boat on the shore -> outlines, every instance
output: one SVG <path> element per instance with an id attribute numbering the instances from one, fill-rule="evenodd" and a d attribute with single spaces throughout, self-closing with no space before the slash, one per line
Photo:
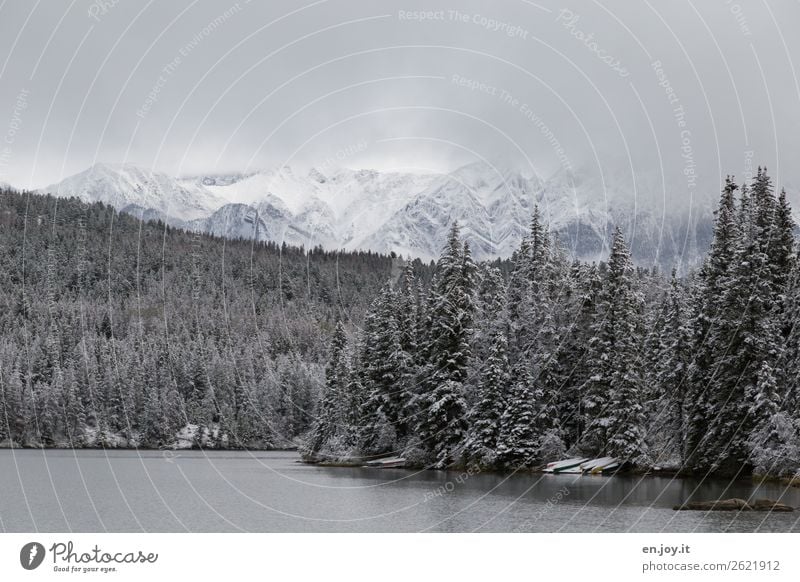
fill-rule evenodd
<path id="1" fill-rule="evenodd" d="M 607 456 L 590 461 L 581 465 L 584 473 L 593 474 L 601 474 L 604 468 L 618 462 L 616 458 Z"/>
<path id="2" fill-rule="evenodd" d="M 589 474 L 593 475 L 604 474 L 609 474 L 620 469 L 622 464 L 617 458 L 607 456 L 595 459 L 583 458 L 574 458 L 550 463 L 545 467 L 544 472 L 548 473 L 569 474 Z"/>
<path id="3" fill-rule="evenodd" d="M 623 469 L 627 465 L 623 462 L 616 461 L 616 462 L 610 464 L 594 470 L 592 473 L 593 474 L 611 475 Z"/>
<path id="4" fill-rule="evenodd" d="M 364 465 L 365 467 L 376 468 L 398 468 L 405 467 L 407 462 L 405 458 L 399 457 L 389 457 L 385 458 L 369 461 Z"/>
<path id="5" fill-rule="evenodd" d="M 580 464 L 589 460 L 588 458 L 574 458 L 570 459 L 567 459 L 547 464 L 543 471 L 546 473 L 560 473 L 568 471 L 576 467 L 580 466 Z"/>

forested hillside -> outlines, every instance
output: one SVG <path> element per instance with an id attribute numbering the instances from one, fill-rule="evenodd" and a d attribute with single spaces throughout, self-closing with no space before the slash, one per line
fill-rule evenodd
<path id="1" fill-rule="evenodd" d="M 309 428 L 322 380 L 326 346 L 337 320 L 361 323 L 369 301 L 398 266 L 390 257 L 365 252 L 341 254 L 247 241 L 225 240 L 168 228 L 157 222 L 143 223 L 108 206 L 5 190 L 0 197 L 0 444 L 57 446 L 131 446 L 286 447 Z"/>
<path id="2" fill-rule="evenodd" d="M 759 170 L 752 183 L 739 187 L 728 178 L 717 211 L 713 245 L 700 270 L 685 278 L 634 268 L 622 231 L 615 231 L 608 261 L 600 265 L 571 262 L 536 211 L 528 235 L 515 252 L 506 275 L 494 265 L 476 263 L 454 224 L 430 285 L 421 285 L 410 268 L 399 285 L 386 285 L 375 298 L 361 333 L 350 335 L 339 325 L 330 346 L 323 397 L 305 453 L 312 458 L 346 458 L 395 453 L 422 467 L 468 466 L 478 470 L 528 468 L 569 455 L 612 456 L 641 467 L 660 465 L 697 473 L 795 475 L 800 465 L 799 409 L 798 404 L 800 285 L 791 212 L 784 192 L 776 195 L 766 170 Z"/>
<path id="3" fill-rule="evenodd" d="M 350 459 L 398 453 L 419 467 L 465 466 L 480 470 L 530 468 L 566 455 L 613 456 L 645 468 L 656 464 L 698 473 L 795 475 L 800 465 L 798 378 L 800 374 L 800 279 L 791 211 L 783 193 L 776 194 L 767 172 L 760 169 L 753 182 L 739 187 L 729 178 L 719 200 L 713 244 L 701 268 L 685 277 L 634 266 L 622 230 L 615 231 L 608 260 L 597 265 L 573 261 L 536 210 L 528 234 L 509 260 L 478 263 L 454 224 L 436 267 L 367 252 L 341 253 L 211 237 L 138 220 L 107 206 L 4 190 L 0 202 L 0 442 L 17 446 L 284 447 L 301 442 L 309 459 Z"/>

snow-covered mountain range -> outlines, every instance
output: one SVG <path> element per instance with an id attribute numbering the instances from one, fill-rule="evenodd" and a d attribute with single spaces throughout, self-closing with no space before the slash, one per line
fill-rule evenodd
<path id="1" fill-rule="evenodd" d="M 604 172 L 603 178 L 589 171 L 561 172 L 544 179 L 521 171 L 481 162 L 466 165 L 448 174 L 424 174 L 345 169 L 300 171 L 286 166 L 250 173 L 179 178 L 130 165 L 99 164 L 39 191 L 107 203 L 124 212 L 222 236 L 252 238 L 334 249 L 367 249 L 431 259 L 439 255 L 449 224 L 458 219 L 477 259 L 509 256 L 525 233 L 535 204 L 539 205 L 550 225 L 577 259 L 594 260 L 605 258 L 610 232 L 617 223 L 623 227 L 631 243 L 633 255 L 640 264 L 691 265 L 705 250 L 711 235 L 711 206 L 716 203 L 716 195 L 700 204 L 666 203 L 661 179 L 637 174 L 635 183 L 629 172 Z"/>

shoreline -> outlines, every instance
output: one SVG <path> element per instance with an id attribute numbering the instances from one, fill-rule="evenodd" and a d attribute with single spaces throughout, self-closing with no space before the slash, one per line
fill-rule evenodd
<path id="1" fill-rule="evenodd" d="M 78 451 L 82 450 L 131 451 L 168 451 L 172 452 L 181 451 L 234 451 L 283 452 L 294 452 L 298 451 L 298 447 L 260 447 L 256 446 L 248 447 L 203 447 L 199 446 L 169 447 L 121 446 L 107 446 L 91 445 L 75 447 L 60 444 L 56 445 L 36 445 L 32 444 L 11 446 L 5 443 L 0 444 L 0 451 L 7 450 L 67 450 Z"/>
<path id="2" fill-rule="evenodd" d="M 106 446 L 90 445 L 73 447 L 62 444 L 48 445 L 25 444 L 20 446 L 3 441 L 0 445 L 0 451 L 9 450 L 49 450 L 68 451 L 91 450 L 118 451 L 147 451 L 178 452 L 182 451 L 227 452 L 235 451 L 244 452 L 298 452 L 296 463 L 327 468 L 359 468 L 376 470 L 399 469 L 406 471 L 442 472 L 446 473 L 467 472 L 471 474 L 500 475 L 526 474 L 533 475 L 558 475 L 562 473 L 546 473 L 542 467 L 513 469 L 471 470 L 465 467 L 456 466 L 440 468 L 414 466 L 388 467 L 368 466 L 368 461 L 376 459 L 366 459 L 358 462 L 345 460 L 311 460 L 303 457 L 300 446 L 278 447 L 261 447 L 257 446 L 239 447 L 203 447 L 195 445 L 189 446 L 164 447 L 124 446 Z M 607 475 L 588 475 L 568 474 L 591 477 L 659 477 L 683 479 L 727 479 L 735 481 L 751 481 L 756 485 L 771 483 L 793 488 L 800 488 L 800 476 L 792 477 L 778 477 L 753 474 L 740 476 L 733 479 L 729 476 L 719 475 L 698 475 L 676 469 L 646 470 L 636 468 Z"/>
<path id="3" fill-rule="evenodd" d="M 543 466 L 532 468 L 479 470 L 473 470 L 460 466 L 437 468 L 415 466 L 393 467 L 377 467 L 367 465 L 367 461 L 356 462 L 344 460 L 316 461 L 304 459 L 301 455 L 297 462 L 315 466 L 341 468 L 359 468 L 380 470 L 395 469 L 401 469 L 407 471 L 426 471 L 451 473 L 460 472 L 466 472 L 470 474 L 499 475 L 527 474 L 532 475 L 567 475 L 591 477 L 659 477 L 678 479 L 698 479 L 702 480 L 711 479 L 726 479 L 730 481 L 751 481 L 755 485 L 771 483 L 793 488 L 800 488 L 800 476 L 792 477 L 781 477 L 753 474 L 734 477 L 723 475 L 701 475 L 675 469 L 648 470 L 635 468 L 606 475 L 588 475 L 572 473 L 549 473 L 544 471 Z"/>

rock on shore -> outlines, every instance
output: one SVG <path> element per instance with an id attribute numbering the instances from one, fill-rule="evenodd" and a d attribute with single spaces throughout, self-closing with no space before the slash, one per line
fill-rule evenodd
<path id="1" fill-rule="evenodd" d="M 674 506 L 674 510 L 716 511 L 761 511 L 784 512 L 793 512 L 794 508 L 775 500 L 767 499 L 757 499 L 749 503 L 746 500 L 738 498 L 731 498 L 731 499 L 704 501 L 696 501 Z"/>

